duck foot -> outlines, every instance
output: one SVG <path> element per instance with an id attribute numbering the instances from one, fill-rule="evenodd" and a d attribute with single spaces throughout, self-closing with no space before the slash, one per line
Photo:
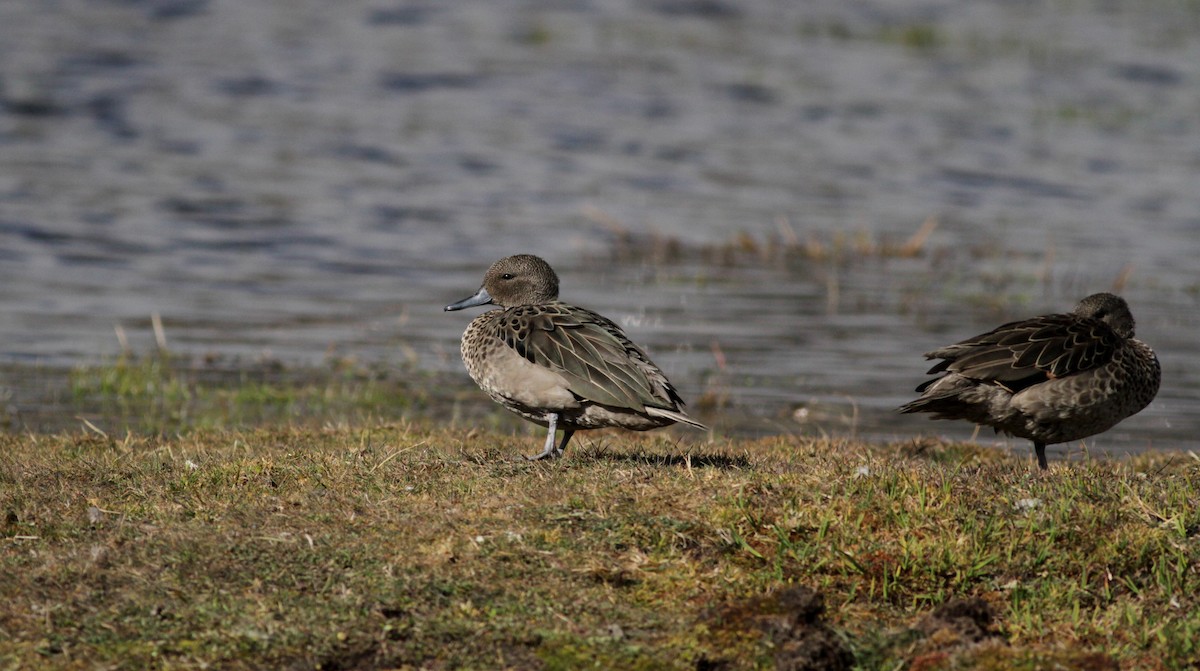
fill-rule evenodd
<path id="1" fill-rule="evenodd" d="M 555 443 L 555 437 L 557 426 L 558 414 L 550 414 L 548 422 L 548 433 L 546 442 L 543 451 L 537 455 L 525 456 L 526 461 L 536 461 L 549 458 L 553 459 L 561 457 L 564 453 L 567 444 L 575 431 L 571 429 L 564 429 L 562 441 L 556 446 Z"/>

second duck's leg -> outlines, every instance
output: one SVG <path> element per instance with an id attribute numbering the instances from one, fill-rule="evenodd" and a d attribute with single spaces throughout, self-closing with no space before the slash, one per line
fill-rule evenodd
<path id="1" fill-rule="evenodd" d="M 1046 444 L 1044 443 L 1034 441 L 1034 448 L 1037 456 L 1040 469 L 1044 470 L 1048 469 L 1048 465 L 1045 453 Z"/>
<path id="2" fill-rule="evenodd" d="M 573 429 L 563 429 L 563 437 L 556 450 L 554 456 L 561 457 L 564 453 L 568 442 L 575 432 Z"/>
<path id="3" fill-rule="evenodd" d="M 552 458 L 557 455 L 555 453 L 555 440 L 557 427 L 558 413 L 550 413 L 548 421 L 548 433 L 545 445 L 543 451 L 537 455 L 525 457 L 528 460 L 540 460 L 548 457 Z M 571 432 L 565 432 L 568 438 Z"/>

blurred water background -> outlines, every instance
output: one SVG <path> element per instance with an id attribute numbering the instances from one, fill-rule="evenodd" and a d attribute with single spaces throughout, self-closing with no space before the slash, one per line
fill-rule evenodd
<path id="1" fill-rule="evenodd" d="M 1200 423 L 1200 345 L 1195 338 L 1200 282 L 1200 3 L 1180 0 L 921 1 L 917 0 L 477 0 L 410 2 L 375 0 L 5 0 L 0 12 L 0 385 L 18 430 L 77 421 L 57 415 L 46 382 L 65 370 L 155 348 L 150 315 L 159 314 L 170 350 L 201 365 L 230 370 L 269 363 L 302 369 L 340 356 L 369 367 L 440 374 L 496 414 L 461 370 L 456 341 L 471 315 L 441 313 L 441 306 L 475 291 L 488 264 L 507 253 L 537 252 L 560 271 L 564 299 L 609 314 L 646 348 L 703 416 L 725 433 L 840 433 L 887 441 L 924 433 L 969 438 L 973 427 L 894 414 L 928 368 L 920 353 L 1018 317 L 1067 310 L 1086 293 L 1117 288 L 1132 304 L 1140 336 L 1158 350 L 1165 376 L 1154 405 L 1088 444 L 1101 452 L 1194 447 Z"/>

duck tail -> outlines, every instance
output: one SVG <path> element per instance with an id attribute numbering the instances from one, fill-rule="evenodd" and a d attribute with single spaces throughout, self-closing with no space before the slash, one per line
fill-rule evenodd
<path id="1" fill-rule="evenodd" d="M 922 412 L 953 416 L 971 404 L 964 401 L 955 390 L 940 392 L 930 392 L 896 409 L 901 413 L 918 413 Z"/>
<path id="2" fill-rule="evenodd" d="M 681 411 L 676 411 L 649 406 L 646 406 L 646 413 L 653 416 L 671 420 L 678 423 L 683 423 L 705 431 L 710 431 L 709 427 L 693 419 Z"/>

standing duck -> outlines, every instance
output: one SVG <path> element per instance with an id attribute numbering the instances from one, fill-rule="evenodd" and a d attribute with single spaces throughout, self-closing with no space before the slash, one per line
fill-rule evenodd
<path id="1" fill-rule="evenodd" d="M 934 419 L 963 419 L 1032 441 L 1040 469 L 1046 469 L 1045 445 L 1079 440 L 1105 431 L 1144 408 L 1153 400 L 1160 386 L 1161 368 L 1152 348 L 1134 337 L 1134 320 L 1125 299 L 1109 293 L 1097 293 L 1083 299 L 1068 314 L 1052 314 L 1004 324 L 989 332 L 925 354 L 926 359 L 942 359 L 927 372 L 946 374 L 917 386 L 920 398 L 898 408 L 901 413 L 930 412 Z"/>
<path id="2" fill-rule="evenodd" d="M 682 422 L 703 430 L 708 428 L 685 414 L 682 399 L 661 370 L 610 320 L 589 310 L 558 301 L 559 279 L 549 264 L 537 256 L 522 254 L 499 259 L 489 269 L 477 294 L 444 307 L 447 312 L 491 303 L 500 307 L 474 318 L 462 336 L 461 353 L 470 376 L 493 400 L 527 419 L 549 428 L 543 452 L 527 458 L 533 460 L 561 456 L 575 431 L 607 427 L 647 430 Z M 563 429 L 561 442 L 555 445 L 556 429 Z"/>

